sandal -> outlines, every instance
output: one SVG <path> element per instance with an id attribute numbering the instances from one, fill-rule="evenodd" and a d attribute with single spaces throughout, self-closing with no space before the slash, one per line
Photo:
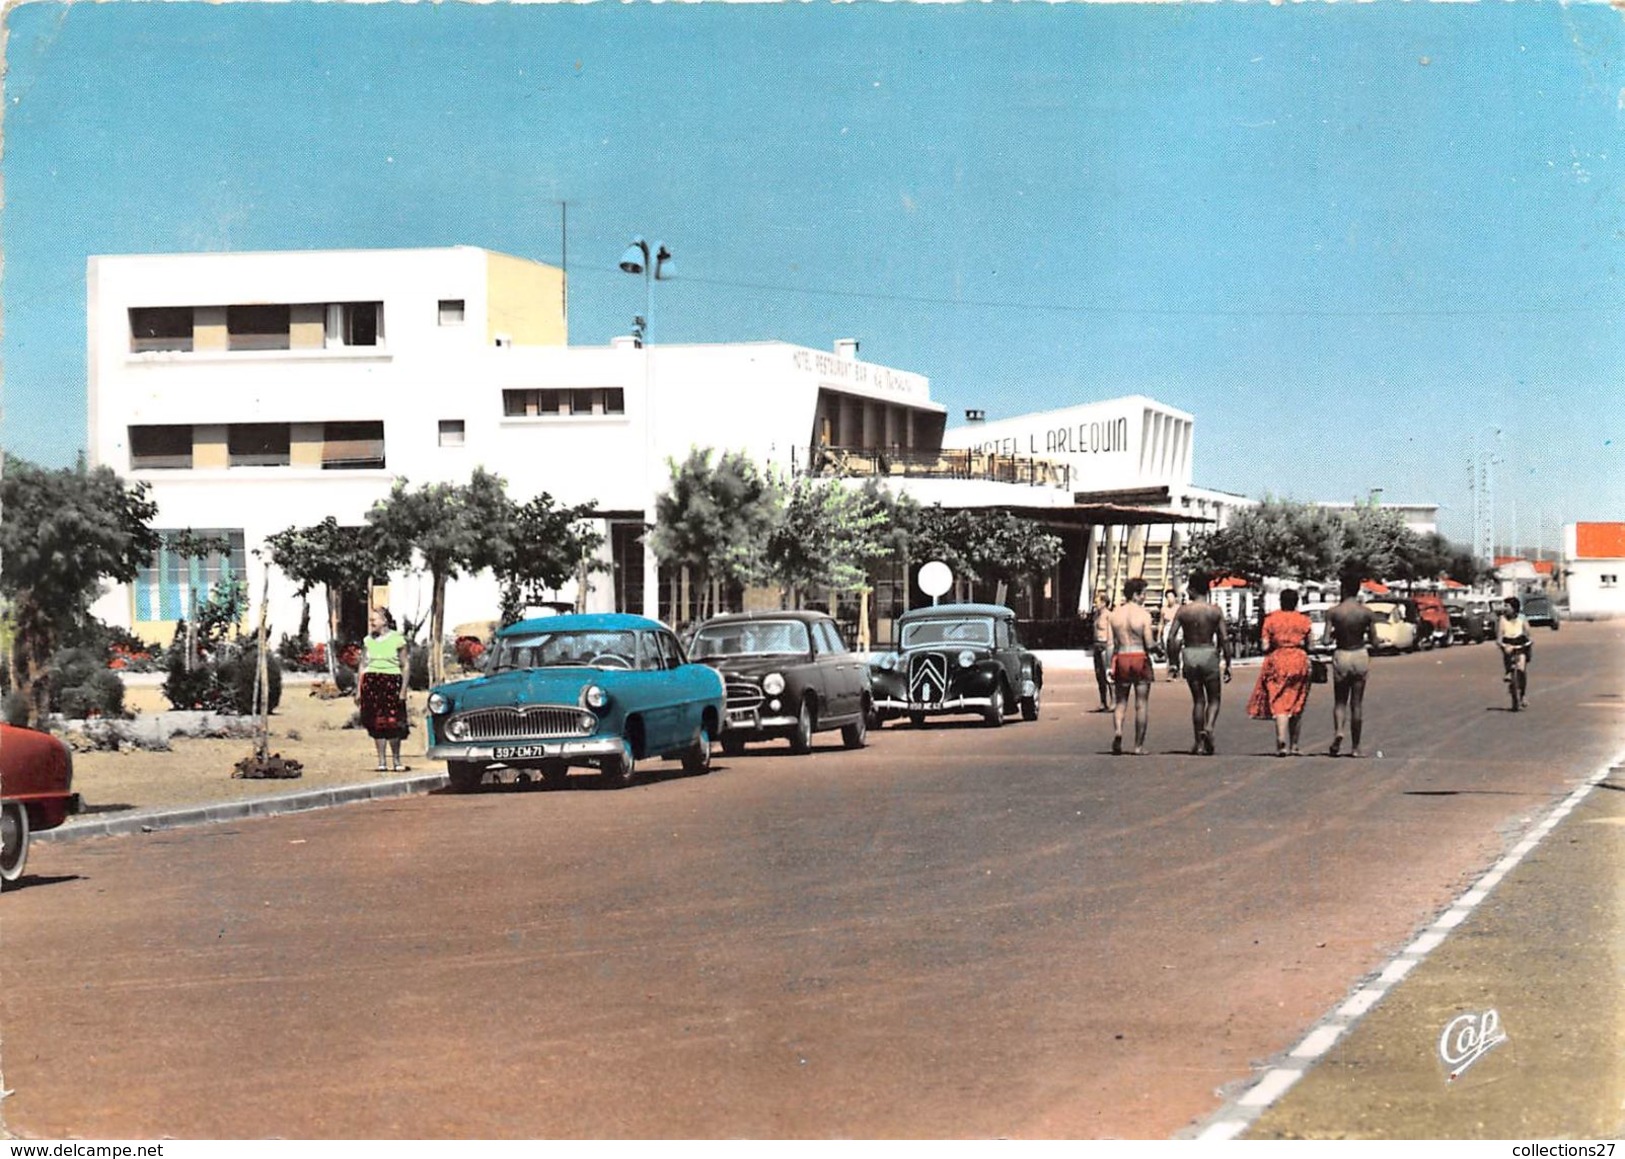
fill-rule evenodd
<path id="1" fill-rule="evenodd" d="M 385 763 L 379 763 L 374 770 L 381 773 L 389 771 Z"/>
<path id="2" fill-rule="evenodd" d="M 406 772 L 411 771 L 410 765 L 400 764 L 393 765 L 393 772 Z"/>

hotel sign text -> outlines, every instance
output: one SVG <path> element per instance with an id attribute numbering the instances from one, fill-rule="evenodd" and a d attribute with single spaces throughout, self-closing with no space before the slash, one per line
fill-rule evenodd
<path id="1" fill-rule="evenodd" d="M 983 441 L 973 445 L 973 449 L 989 454 L 1016 455 L 1088 455 L 1127 452 L 1129 448 L 1127 417 L 1101 421 L 1092 421 L 1045 429 L 1041 432 L 1030 432 L 1024 437 L 1017 435 Z"/>

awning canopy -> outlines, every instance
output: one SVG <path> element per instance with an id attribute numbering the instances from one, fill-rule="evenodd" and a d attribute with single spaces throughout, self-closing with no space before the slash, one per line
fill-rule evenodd
<path id="1" fill-rule="evenodd" d="M 1215 519 L 1153 508 L 1105 502 L 1093 503 L 1076 503 L 1070 506 L 1010 506 L 1005 509 L 1026 518 L 1069 523 L 1080 526 L 1115 526 L 1197 524 L 1214 523 Z"/>

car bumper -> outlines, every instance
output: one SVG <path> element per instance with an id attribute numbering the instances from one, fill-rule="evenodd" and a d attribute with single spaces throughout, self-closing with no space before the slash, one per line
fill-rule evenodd
<path id="1" fill-rule="evenodd" d="M 725 710 L 722 726 L 723 733 L 754 733 L 793 729 L 799 724 L 799 717 L 784 715 L 762 716 L 759 709 L 747 708 L 734 708 Z"/>
<path id="2" fill-rule="evenodd" d="M 501 762 L 533 760 L 551 760 L 613 756 L 623 752 L 624 742 L 620 737 L 592 737 L 557 741 L 535 741 L 489 744 L 436 744 L 429 747 L 426 754 L 428 759 L 438 761 Z"/>
<path id="3" fill-rule="evenodd" d="M 916 702 L 895 698 L 882 698 L 874 701 L 874 706 L 877 710 L 913 713 L 947 713 L 990 708 L 993 702 L 991 696 L 961 696 L 930 703 Z"/>

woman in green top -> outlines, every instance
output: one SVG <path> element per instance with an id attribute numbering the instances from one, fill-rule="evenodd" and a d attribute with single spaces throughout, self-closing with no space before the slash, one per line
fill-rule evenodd
<path id="1" fill-rule="evenodd" d="M 400 742 L 409 732 L 406 705 L 403 696 L 403 679 L 407 664 L 407 641 L 395 628 L 393 617 L 385 607 L 374 607 L 369 614 L 370 633 L 364 641 L 364 661 L 356 693 L 363 725 L 375 742 L 377 750 L 377 771 L 407 771 L 400 758 Z M 386 742 L 389 750 L 390 764 L 386 765 Z"/>

